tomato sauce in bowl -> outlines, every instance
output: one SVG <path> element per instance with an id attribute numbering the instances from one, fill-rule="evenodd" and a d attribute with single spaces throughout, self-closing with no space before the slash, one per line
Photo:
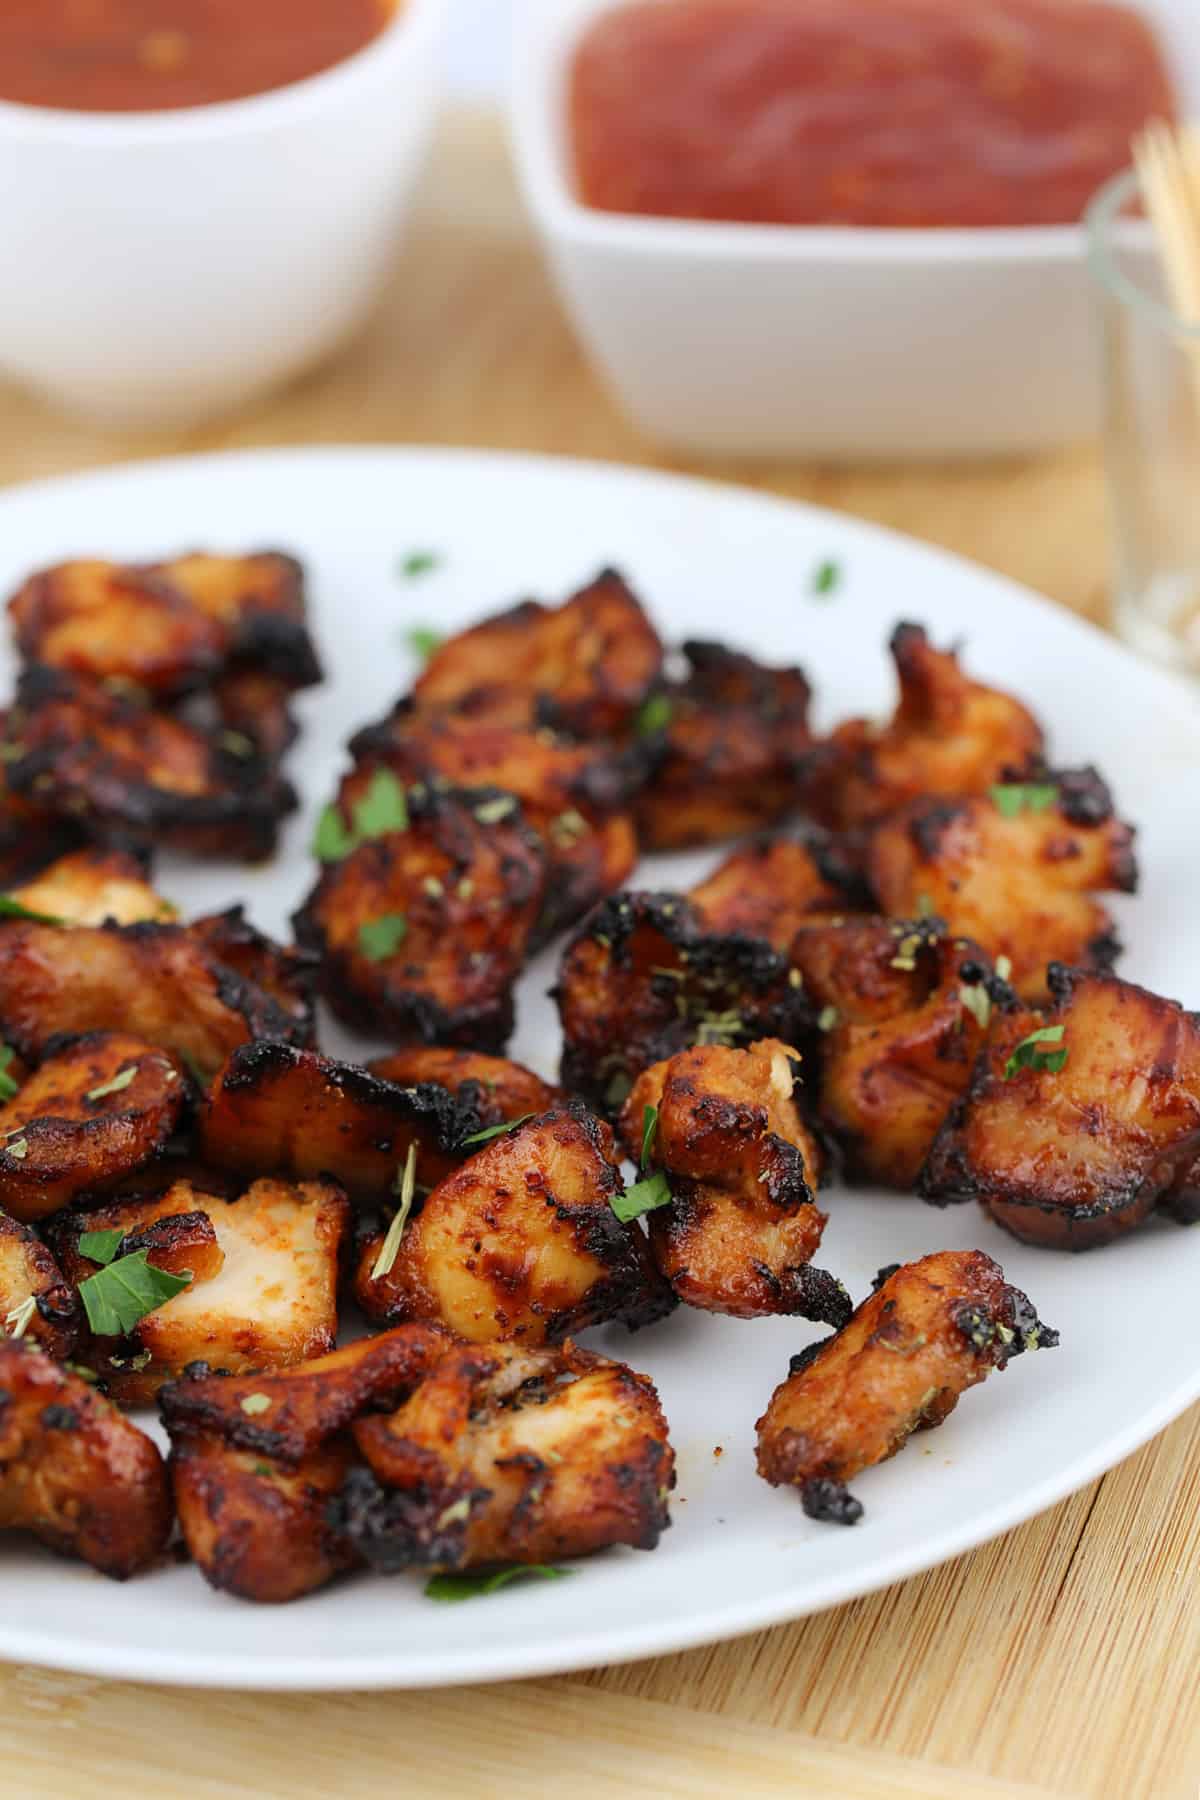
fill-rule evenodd
<path id="1" fill-rule="evenodd" d="M 1129 139 L 1150 116 L 1175 117 L 1171 81 L 1151 26 L 1133 10 L 1106 0 L 638 0 L 601 13 L 579 41 L 569 73 L 570 141 L 577 195 L 588 206 L 611 212 L 752 223 L 894 227 L 1051 225 L 1076 222 L 1094 190 L 1129 161 Z"/>
<path id="2" fill-rule="evenodd" d="M 344 61 L 376 38 L 396 14 L 396 0 L 0 0 L 0 100 L 33 106 L 91 112 L 164 111 L 230 101 L 289 85 Z"/>

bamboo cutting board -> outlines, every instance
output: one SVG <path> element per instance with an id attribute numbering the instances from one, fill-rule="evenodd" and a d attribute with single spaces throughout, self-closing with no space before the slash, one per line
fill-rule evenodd
<path id="1" fill-rule="evenodd" d="M 0 1668 L 0 1794 L 75 1800 L 147 1790 L 196 1800 L 418 1794 L 434 1800 L 557 1791 L 596 1800 L 834 1797 L 838 1800 L 1093 1800 L 1196 1800 L 1200 1792 L 1200 1704 L 1195 1695 L 1200 1629 L 1200 1408 L 1100 1482 L 1005 1538 L 925 1576 L 810 1620 L 705 1650 L 570 1678 L 414 1695 L 281 1697 L 156 1690 L 22 1668 Z M 489 116 L 455 115 L 445 125 L 403 260 L 376 323 L 345 356 L 239 420 L 181 438 L 116 439 L 48 414 L 30 397 L 0 389 L 0 480 L 10 482 L 148 454 L 277 443 L 357 441 L 455 443 L 567 453 L 684 469 L 698 465 L 658 455 L 621 420 L 582 360 L 557 308 L 516 199 L 498 125 Z M 850 469 L 725 464 L 705 471 L 864 515 L 991 564 L 1079 611 L 1102 619 L 1106 602 L 1103 508 L 1096 455 L 1084 452 L 1001 464 Z"/>

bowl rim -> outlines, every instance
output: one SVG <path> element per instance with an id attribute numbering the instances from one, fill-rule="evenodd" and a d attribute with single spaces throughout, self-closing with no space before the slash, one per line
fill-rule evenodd
<path id="1" fill-rule="evenodd" d="M 37 106 L 0 98 L 0 141 L 75 144 L 88 148 L 140 147 L 153 143 L 180 143 L 270 128 L 310 114 L 328 102 L 335 102 L 396 60 L 427 47 L 437 37 L 450 0 L 395 0 L 391 17 L 374 37 L 348 56 L 299 80 L 236 99 L 169 109 L 105 112 Z"/>
<path id="2" fill-rule="evenodd" d="M 1084 262 L 1087 245 L 1086 219 L 1060 225 L 911 227 L 812 226 L 679 219 L 603 211 L 585 205 L 573 192 L 554 117 L 568 59 L 593 16 L 620 5 L 622 0 L 597 0 L 569 24 L 555 23 L 554 8 L 543 0 L 517 0 L 513 22 L 506 108 L 509 139 L 517 172 L 533 215 L 548 234 L 592 249 L 655 256 L 685 262 L 819 262 L 935 264 Z"/>

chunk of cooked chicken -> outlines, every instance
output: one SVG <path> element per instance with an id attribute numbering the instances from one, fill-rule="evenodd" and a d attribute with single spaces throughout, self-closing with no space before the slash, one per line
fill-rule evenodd
<path id="1" fill-rule="evenodd" d="M 968 940 L 949 936 L 939 919 L 891 920 L 865 917 L 801 930 L 791 949 L 820 1022 L 820 1118 L 841 1147 L 849 1176 L 902 1189 L 911 1188 L 939 1129 L 957 1098 L 964 1093 L 993 1011 L 1017 1004 L 1010 988 L 996 977 L 987 955 Z"/>
<path id="2" fill-rule="evenodd" d="M 757 1425 L 759 1474 L 771 1484 L 797 1487 L 810 1517 L 853 1525 L 863 1510 L 844 1485 L 864 1469 L 895 1455 L 913 1431 L 942 1424 L 962 1393 L 1024 1351 L 1056 1344 L 1059 1335 L 1041 1322 L 1025 1294 L 1005 1282 L 1002 1269 L 981 1251 L 944 1251 L 891 1271 L 840 1332 L 797 1356 Z"/>
<path id="3" fill-rule="evenodd" d="M 432 1083 L 445 1088 L 459 1105 L 472 1108 L 485 1128 L 546 1111 L 563 1102 L 562 1092 L 519 1063 L 479 1052 L 438 1046 L 411 1045 L 369 1062 L 371 1073 L 404 1087 Z"/>
<path id="4" fill-rule="evenodd" d="M 303 567 L 294 557 L 276 550 L 234 555 L 191 552 L 149 567 L 149 575 L 166 581 L 183 594 L 199 613 L 220 628 L 222 657 L 240 671 L 249 669 L 272 677 L 293 689 L 314 685 L 322 679 L 320 663 L 307 626 Z"/>
<path id="5" fill-rule="evenodd" d="M 1132 828 L 1115 818 L 1110 793 L 1095 769 L 1039 773 L 1037 781 L 996 785 L 991 794 L 945 801 L 920 799 L 882 822 L 872 835 L 867 862 L 867 875 L 883 909 L 897 916 L 910 916 L 923 899 L 953 933 L 973 939 L 993 956 L 1008 958 L 1013 987 L 1032 1000 L 1044 996 L 1046 965 L 1053 960 L 1085 967 L 1109 967 L 1119 949 L 1111 917 L 1092 895 L 1105 889 L 1134 892 L 1137 880 Z"/>
<path id="6" fill-rule="evenodd" d="M 160 1156 L 180 1120 L 186 1097 L 185 1074 L 175 1056 L 135 1036 L 117 1031 L 88 1033 L 63 1045 L 30 1074 L 13 1099 L 0 1107 L 0 1204 L 24 1223 L 40 1219 L 86 1193 L 101 1194 Z"/>
<path id="7" fill-rule="evenodd" d="M 255 928 L 246 917 L 243 906 L 238 904 L 219 912 L 194 919 L 187 928 L 190 936 L 210 950 L 224 968 L 233 972 L 252 992 L 261 993 L 282 1022 L 290 1041 L 304 1046 L 313 1043 L 315 1027 L 315 997 L 319 960 L 314 953 L 277 942 Z"/>
<path id="8" fill-rule="evenodd" d="M 246 754 L 247 743 L 262 758 L 277 762 L 295 741 L 299 728 L 290 703 L 291 689 L 287 681 L 254 666 L 230 668 L 214 681 L 209 695 L 218 730 L 225 747 L 236 754 Z"/>
<path id="9" fill-rule="evenodd" d="M 1006 771 L 1021 771 L 1042 751 L 1042 730 L 1028 710 L 1012 696 L 972 680 L 961 670 L 955 652 L 935 650 L 921 626 L 898 624 L 889 643 L 899 682 L 899 701 L 892 721 L 879 726 L 864 718 L 849 719 L 835 729 L 820 755 L 810 763 L 805 804 L 825 824 L 842 829 L 870 823 L 920 797 L 975 794 L 1004 779 Z"/>
<path id="10" fill-rule="evenodd" d="M 522 1123 L 488 1143 L 433 1190 L 401 1235 L 392 1261 L 376 1273 L 384 1251 L 394 1246 L 382 1232 L 366 1242 L 356 1271 L 355 1296 L 369 1319 L 390 1324 L 411 1319 L 434 1320 L 477 1343 L 512 1337 L 536 1345 L 614 1318 L 634 1327 L 657 1320 L 674 1302 L 652 1267 L 645 1238 L 636 1224 L 621 1224 L 610 1203 L 623 1189 L 609 1128 L 574 1104 Z"/>
<path id="11" fill-rule="evenodd" d="M 806 840 L 761 838 L 731 852 L 706 879 L 689 891 L 688 898 L 710 933 L 763 939 L 779 951 L 787 951 L 797 931 L 804 926 L 838 920 L 864 903 L 856 873 L 835 845 L 815 835 Z"/>
<path id="12" fill-rule="evenodd" d="M 700 911 L 684 895 L 627 891 L 606 901 L 591 914 L 564 953 L 556 995 L 564 1033 L 563 1084 L 602 1110 L 616 1112 L 641 1071 L 696 1042 L 741 1045 L 767 1035 L 793 1041 L 809 1026 L 810 1016 L 799 973 L 784 955 L 760 939 L 708 933 Z"/>
<path id="13" fill-rule="evenodd" d="M 636 597 L 616 570 L 602 570 L 591 583 L 556 608 L 528 600 L 449 638 L 434 651 L 412 691 L 419 707 L 461 711 L 510 723 L 548 725 L 582 738 L 618 736 L 629 724 L 659 675 L 663 656 L 660 640 Z"/>
<path id="14" fill-rule="evenodd" d="M 657 756 L 653 775 L 636 800 L 637 835 L 646 849 L 667 849 L 713 843 L 776 823 L 797 809 L 801 794 L 800 774 L 814 741 L 807 722 L 810 687 L 800 668 L 768 667 L 717 642 L 689 641 L 682 648 L 691 670 L 685 680 L 666 686 L 642 716 Z"/>
<path id="15" fill-rule="evenodd" d="M 294 922 L 299 942 L 321 954 L 321 989 L 334 1011 L 350 1026 L 386 1036 L 500 1049 L 513 1027 L 512 987 L 527 953 L 540 912 L 546 869 L 540 846 L 522 822 L 515 798 L 486 791 L 410 794 L 405 804 L 408 826 L 370 837 L 327 866 Z M 351 790 L 361 800 L 370 792 L 371 771 L 358 771 L 364 788 Z M 349 829 L 356 815 L 344 789 L 345 823 Z"/>
<path id="16" fill-rule="evenodd" d="M 110 1577 L 124 1579 L 150 1566 L 164 1551 L 172 1527 L 169 1488 L 163 1460 L 151 1440 L 78 1376 L 63 1368 L 27 1337 L 0 1340 L 0 1529 L 27 1530 L 59 1553 L 80 1558 Z"/>
<path id="17" fill-rule="evenodd" d="M 820 1154 L 799 1113 L 794 1091 L 800 1060 L 797 1050 L 776 1039 L 764 1039 L 740 1051 L 721 1046 L 695 1047 L 643 1072 L 622 1111 L 621 1128 L 629 1154 L 637 1161 L 648 1138 L 646 1165 L 666 1171 L 672 1201 L 647 1213 L 654 1262 L 680 1299 L 701 1309 L 747 1318 L 784 1312 L 840 1324 L 849 1314 L 849 1302 L 840 1283 L 811 1265 L 826 1219 L 814 1202 Z"/>
<path id="18" fill-rule="evenodd" d="M 211 1165 L 251 1175 L 266 1172 L 307 1179 L 328 1174 L 353 1194 L 384 1199 L 392 1189 L 411 1144 L 416 1144 L 421 1185 L 434 1186 L 469 1153 L 461 1143 L 486 1122 L 472 1104 L 456 1102 L 446 1090 L 431 1083 L 405 1086 L 380 1078 L 363 1068 L 279 1043 L 255 1042 L 236 1050 L 213 1082 L 201 1113 L 199 1139 L 202 1154 Z"/>
<path id="19" fill-rule="evenodd" d="M 209 1078 L 235 1047 L 253 1038 L 305 1039 L 308 1035 L 265 990 L 235 974 L 189 928 L 154 923 L 65 927 L 10 917 L 0 921 L 0 1015 L 8 1042 L 23 1056 L 37 1060 L 58 1037 L 118 1028 L 176 1053 L 200 1080 Z"/>
<path id="20" fill-rule="evenodd" d="M 977 1198 L 991 1218 L 1025 1242 L 1080 1250 L 1108 1242 L 1139 1225 L 1158 1202 L 1200 1190 L 1200 1020 L 1173 1002 L 1111 976 L 1050 966 L 1051 1006 L 1017 1011 L 997 1018 L 968 1086 L 934 1143 L 918 1185 L 924 1197 L 939 1203 Z"/>
<path id="21" fill-rule="evenodd" d="M 352 1433 L 372 1472 L 351 1471 L 332 1514 L 340 1530 L 372 1568 L 388 1574 L 419 1565 L 461 1569 L 496 1563 L 547 1563 L 620 1544 L 650 1550 L 670 1522 L 666 1499 L 674 1483 L 674 1458 L 665 1417 L 650 1378 L 568 1342 L 556 1350 L 501 1345 L 452 1347 L 394 1413 L 358 1418 Z"/>
<path id="22" fill-rule="evenodd" d="M 145 921 L 170 922 L 177 917 L 177 907 L 160 895 L 147 878 L 144 862 L 128 851 L 104 846 L 88 846 L 57 858 L 26 882 L 9 890 L 11 898 L 24 907 L 71 924 L 99 926 L 109 920 L 124 926 Z"/>
<path id="23" fill-rule="evenodd" d="M 409 1325 L 280 1372 L 240 1377 L 212 1376 L 197 1368 L 160 1390 L 160 1404 L 172 1444 L 171 1470 L 180 1525 L 192 1559 L 212 1586 L 257 1602 L 284 1602 L 320 1586 L 360 1560 L 355 1549 L 329 1524 L 328 1509 L 358 1457 L 347 1427 L 368 1408 L 395 1407 L 452 1340 L 435 1327 Z"/>
<path id="24" fill-rule="evenodd" d="M 81 1233 L 123 1229 L 117 1258 L 146 1248 L 149 1262 L 193 1277 L 188 1287 L 145 1315 L 125 1339 L 92 1337 L 79 1357 L 103 1376 L 112 1395 L 131 1407 L 151 1400 L 161 1384 L 198 1358 L 234 1372 L 286 1366 L 333 1349 L 337 1327 L 338 1259 L 349 1221 L 348 1203 L 340 1188 L 328 1182 L 289 1183 L 261 1178 L 232 1203 L 181 1180 L 157 1196 L 125 1200 L 80 1214 L 60 1215 L 52 1235 L 65 1274 L 77 1285 L 95 1273 L 98 1265 L 78 1250 Z"/>
<path id="25" fill-rule="evenodd" d="M 74 1288 L 67 1282 L 51 1251 L 29 1226 L 0 1211 L 0 1328 L 9 1337 L 24 1336 L 34 1341 L 58 1362 L 71 1357 L 82 1328 L 83 1312 Z"/>
<path id="26" fill-rule="evenodd" d="M 65 814 L 99 835 L 197 854 L 260 860 L 274 852 L 280 820 L 296 806 L 295 792 L 253 745 L 234 751 L 218 732 L 201 729 L 136 697 L 35 665 L 22 676 L 3 742 L 8 788 L 52 812 Z"/>
<path id="27" fill-rule="evenodd" d="M 646 758 L 638 751 L 621 753 L 607 743 L 572 743 L 547 729 L 517 728 L 450 714 L 428 714 L 404 699 L 384 722 L 359 733 L 351 742 L 355 753 L 369 768 L 386 767 L 407 785 L 494 790 L 515 795 L 524 821 L 538 837 L 546 859 L 547 879 L 536 936 L 542 941 L 575 921 L 604 895 L 620 887 L 635 866 L 638 846 L 628 802 L 646 773 Z M 343 782 L 343 799 L 349 806 L 362 788 L 363 776 L 357 771 Z"/>

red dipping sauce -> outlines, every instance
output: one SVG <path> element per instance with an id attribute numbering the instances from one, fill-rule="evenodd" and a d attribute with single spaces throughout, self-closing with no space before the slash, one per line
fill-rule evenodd
<path id="1" fill-rule="evenodd" d="M 1125 7 L 1096 0 L 639 0 L 596 19 L 576 49 L 570 76 L 570 123 L 577 193 L 586 204 L 603 210 L 668 217 L 766 223 L 903 227 L 1047 225 L 1077 221 L 1095 188 L 1130 161 L 1130 138 L 1150 116 L 1174 117 L 1177 110 L 1161 52 L 1149 23 Z"/>
<path id="2" fill-rule="evenodd" d="M 376 37 L 395 14 L 395 0 L 0 0 L 0 99 L 44 107 L 103 112 L 174 109 L 237 99 L 291 84 L 344 60 Z"/>

